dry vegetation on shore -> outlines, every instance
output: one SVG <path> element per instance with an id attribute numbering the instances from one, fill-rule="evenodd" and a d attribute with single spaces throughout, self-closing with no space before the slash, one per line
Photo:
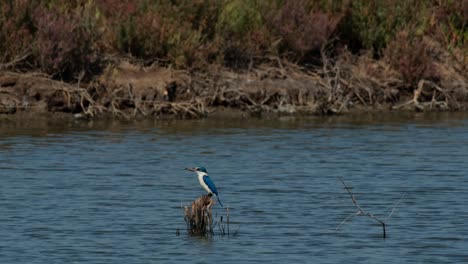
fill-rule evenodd
<path id="1" fill-rule="evenodd" d="M 358 109 L 462 110 L 467 110 L 468 94 L 468 0 L 452 1 L 343 0 L 225 1 L 213 0 L 195 1 L 129 0 L 125 1 L 107 0 L 50 1 L 11 0 L 0 3 L 0 113 L 8 114 L 22 111 L 45 112 L 68 112 L 93 117 L 109 114 L 124 117 L 170 115 L 195 118 L 205 116 L 218 107 L 239 109 L 256 115 L 264 112 L 318 114 L 344 113 Z"/>

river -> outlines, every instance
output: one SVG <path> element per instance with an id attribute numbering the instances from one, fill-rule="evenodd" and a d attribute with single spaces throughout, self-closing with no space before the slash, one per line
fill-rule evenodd
<path id="1" fill-rule="evenodd" d="M 209 263 L 468 263 L 468 114 L 458 113 L 415 114 L 411 113 L 351 116 L 293 118 L 289 117 L 255 119 L 150 120 L 129 122 L 115 121 L 67 121 L 3 119 L 0 123 L 0 263 Z M 194 173 L 182 169 L 194 166 L 204 166 L 217 186 L 224 206 L 230 209 L 230 236 L 221 236 L 217 229 L 212 237 L 191 237 L 186 233 L 182 207 L 204 193 Z M 387 239 L 382 239 L 382 227 L 370 217 L 355 216 L 338 228 L 341 222 L 357 210 L 338 177 L 342 177 L 362 207 L 386 223 Z M 218 218 L 227 212 L 216 203 L 214 211 Z"/>

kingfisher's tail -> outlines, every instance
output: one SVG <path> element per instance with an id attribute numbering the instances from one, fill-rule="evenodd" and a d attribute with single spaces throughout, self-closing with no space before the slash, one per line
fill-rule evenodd
<path id="1" fill-rule="evenodd" d="M 216 195 L 218 201 L 221 207 L 223 207 L 223 204 L 222 204 L 218 195 Z"/>

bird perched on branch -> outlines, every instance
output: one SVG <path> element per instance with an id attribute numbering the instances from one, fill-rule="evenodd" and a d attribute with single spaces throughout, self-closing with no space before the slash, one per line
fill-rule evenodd
<path id="1" fill-rule="evenodd" d="M 223 206 L 218 195 L 218 192 L 216 186 L 208 175 L 207 170 L 203 167 L 197 167 L 193 168 L 184 168 L 187 170 L 192 171 L 197 173 L 199 182 L 202 187 L 208 192 L 210 196 L 214 194 L 217 198 L 220 205 L 223 207 Z"/>

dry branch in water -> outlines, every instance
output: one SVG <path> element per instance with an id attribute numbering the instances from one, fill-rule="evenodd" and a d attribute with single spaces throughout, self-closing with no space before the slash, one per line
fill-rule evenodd
<path id="1" fill-rule="evenodd" d="M 355 197 L 350 190 L 350 189 L 344 182 L 340 177 L 339 179 L 342 183 L 344 185 L 344 189 L 347 191 L 351 198 L 354 205 L 357 207 L 358 211 L 355 213 L 349 216 L 344 220 L 343 220 L 337 228 L 338 229 L 348 220 L 357 215 L 364 215 L 369 217 L 377 221 L 382 225 L 383 231 L 383 237 L 385 240 L 386 236 L 386 226 L 385 222 L 384 222 L 362 208 L 357 201 Z"/>

